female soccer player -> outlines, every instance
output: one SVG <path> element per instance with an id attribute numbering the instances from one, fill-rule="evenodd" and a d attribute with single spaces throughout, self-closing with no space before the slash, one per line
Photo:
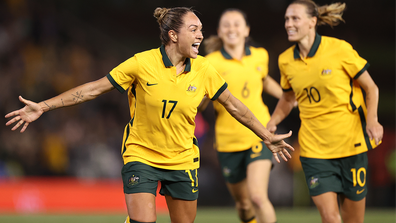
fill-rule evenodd
<path id="1" fill-rule="evenodd" d="M 239 216 L 242 222 L 277 222 L 274 208 L 268 197 L 268 187 L 270 172 L 272 165 L 272 155 L 260 138 L 232 117 L 218 101 L 213 103 L 216 113 L 216 122 L 215 129 L 217 154 L 227 186 L 236 204 Z M 238 9 L 227 9 L 221 15 L 218 26 L 218 36 L 212 36 L 204 42 L 206 53 L 212 52 L 206 57 L 228 84 L 229 91 L 251 110 L 261 123 L 265 124 L 271 119 L 267 106 L 262 102 L 262 90 L 279 99 L 283 93 L 279 84 L 268 75 L 268 52 L 263 48 L 258 48 L 247 45 L 247 39 L 249 35 L 250 27 L 245 13 Z"/>
<path id="2" fill-rule="evenodd" d="M 383 127 L 379 124 L 377 115 L 378 99 L 379 95 L 378 88 L 367 71 L 368 65 L 367 61 L 359 56 L 349 43 L 338 39 L 317 34 L 316 27 L 327 24 L 331 26 L 339 25 L 346 4 L 336 3 L 319 7 L 312 0 L 297 0 L 289 5 L 285 14 L 285 26 L 289 41 L 297 43 L 279 56 L 279 67 L 281 74 L 281 85 L 284 92 L 267 126 L 270 131 L 275 132 L 277 124 L 281 122 L 290 112 L 293 100 L 297 99 L 300 112 L 301 124 L 299 132 L 299 141 L 301 148 L 301 161 L 311 196 L 321 215 L 322 222 L 344 222 L 363 222 L 365 209 L 365 199 L 367 192 L 366 178 L 367 164 L 367 151 L 376 147 L 381 142 L 383 135 Z M 337 200 L 337 194 L 340 199 L 340 212 Z M 365 101 L 361 88 L 366 92 Z"/>
<path id="3" fill-rule="evenodd" d="M 122 171 L 125 197 L 129 216 L 126 222 L 156 222 L 155 197 L 158 181 L 161 182 L 160 194 L 165 195 L 170 215 L 171 221 L 179 223 L 193 222 L 196 215 L 198 191 L 198 183 L 199 151 L 197 141 L 193 134 L 195 125 L 194 120 L 198 106 L 204 96 L 218 101 L 238 120 L 243 123 L 263 139 L 278 161 L 280 156 L 287 161 L 287 157 L 291 157 L 286 149 L 294 149 L 282 140 L 292 134 L 273 135 L 256 119 L 252 112 L 231 94 L 227 88 L 227 84 L 205 58 L 198 56 L 198 48 L 203 39 L 201 21 L 190 8 L 178 7 L 176 8 L 157 8 L 154 13 L 161 31 L 160 37 L 163 45 L 158 48 L 138 53 L 112 70 L 107 76 L 95 81 L 81 85 L 50 99 L 37 103 L 18 97 L 26 106 L 21 109 L 7 114 L 6 118 L 14 117 L 5 124 L 16 123 L 12 130 L 21 127 L 21 132 L 25 131 L 29 124 L 37 119 L 45 112 L 58 108 L 82 103 L 93 99 L 115 88 L 121 92 L 127 91 L 130 107 L 131 121 L 126 125 L 123 139 L 122 152 L 124 163 Z"/>

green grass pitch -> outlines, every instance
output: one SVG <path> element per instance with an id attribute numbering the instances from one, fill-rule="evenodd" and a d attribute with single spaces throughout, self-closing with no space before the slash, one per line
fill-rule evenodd
<path id="1" fill-rule="evenodd" d="M 86 214 L 75 214 L 43 215 L 6 215 L 2 214 L 0 217 L 0 222 L 9 223 L 23 223 L 27 222 L 32 223 L 54 223 L 52 222 L 61 223 L 123 223 L 125 219 L 126 215 L 120 214 L 98 215 Z M 236 212 L 233 208 L 199 208 L 196 217 L 195 223 L 239 223 Z M 291 222 L 296 223 L 320 223 L 321 221 L 319 214 L 315 208 L 305 209 L 294 209 L 278 208 L 276 211 L 278 220 L 277 223 L 287 223 Z M 396 223 L 396 214 L 395 209 L 367 209 L 365 217 L 365 223 Z M 158 216 L 157 223 L 169 223 L 170 221 L 168 216 L 163 214 Z"/>

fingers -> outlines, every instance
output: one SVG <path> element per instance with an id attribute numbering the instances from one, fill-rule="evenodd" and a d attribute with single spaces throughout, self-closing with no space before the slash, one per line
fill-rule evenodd
<path id="1" fill-rule="evenodd" d="M 19 128 L 24 122 L 25 121 L 21 120 L 11 129 L 13 131 Z"/>
<path id="2" fill-rule="evenodd" d="M 12 124 L 17 121 L 19 121 L 21 119 L 20 116 L 17 116 L 7 122 L 6 125 L 7 126 L 11 125 Z M 11 115 L 9 116 L 8 117 L 13 116 Z M 7 116 L 5 117 L 7 118 Z"/>
<path id="3" fill-rule="evenodd" d="M 275 159 L 279 164 L 280 162 L 280 161 L 278 157 L 277 153 L 274 152 L 273 154 Z"/>
<path id="4" fill-rule="evenodd" d="M 280 163 L 280 159 L 279 159 L 278 155 L 281 156 L 282 159 L 287 162 L 289 157 L 290 160 L 292 157 L 288 151 L 286 150 L 288 149 L 283 149 L 283 151 L 280 151 L 276 153 L 276 152 L 273 153 L 275 160 L 279 163 Z"/>
<path id="5" fill-rule="evenodd" d="M 30 123 L 26 122 L 20 131 L 20 133 L 23 133 L 27 128 L 29 124 Z"/>
<path id="6" fill-rule="evenodd" d="M 19 115 L 19 112 L 18 111 L 14 111 L 12 112 L 11 112 L 5 115 L 5 118 L 8 118 L 14 116 Z"/>

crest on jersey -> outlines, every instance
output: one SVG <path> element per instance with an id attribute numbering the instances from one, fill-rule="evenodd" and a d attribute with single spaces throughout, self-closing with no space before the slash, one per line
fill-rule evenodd
<path id="1" fill-rule="evenodd" d="M 324 75 L 330 75 L 332 71 L 333 70 L 327 69 L 323 69 L 321 74 Z"/>
<path id="2" fill-rule="evenodd" d="M 192 85 L 190 84 L 187 90 L 189 92 L 195 92 L 197 88 L 195 85 Z"/>

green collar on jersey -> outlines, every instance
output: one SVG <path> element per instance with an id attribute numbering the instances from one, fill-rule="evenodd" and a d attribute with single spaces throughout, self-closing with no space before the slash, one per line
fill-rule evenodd
<path id="1" fill-rule="evenodd" d="M 174 66 L 167 55 L 165 50 L 165 46 L 163 45 L 161 45 L 160 50 L 162 57 L 163 62 L 166 68 L 168 68 Z M 185 62 L 186 66 L 185 67 L 184 72 L 190 72 L 191 70 L 191 63 L 190 58 L 186 58 Z"/>
<path id="2" fill-rule="evenodd" d="M 321 36 L 317 33 L 316 33 L 314 42 L 310 50 L 310 51 L 307 56 L 309 57 L 313 57 L 316 53 L 321 42 Z M 299 48 L 297 43 L 295 44 L 294 55 L 294 59 L 299 59 L 300 57 L 300 53 Z"/>
<path id="3" fill-rule="evenodd" d="M 229 55 L 225 50 L 223 46 L 220 51 L 221 51 L 221 52 L 224 57 L 224 58 L 229 59 L 234 59 L 230 56 L 232 55 Z M 249 45 L 246 44 L 245 47 L 245 54 L 248 55 L 246 56 L 251 55 L 251 51 L 250 50 Z"/>

